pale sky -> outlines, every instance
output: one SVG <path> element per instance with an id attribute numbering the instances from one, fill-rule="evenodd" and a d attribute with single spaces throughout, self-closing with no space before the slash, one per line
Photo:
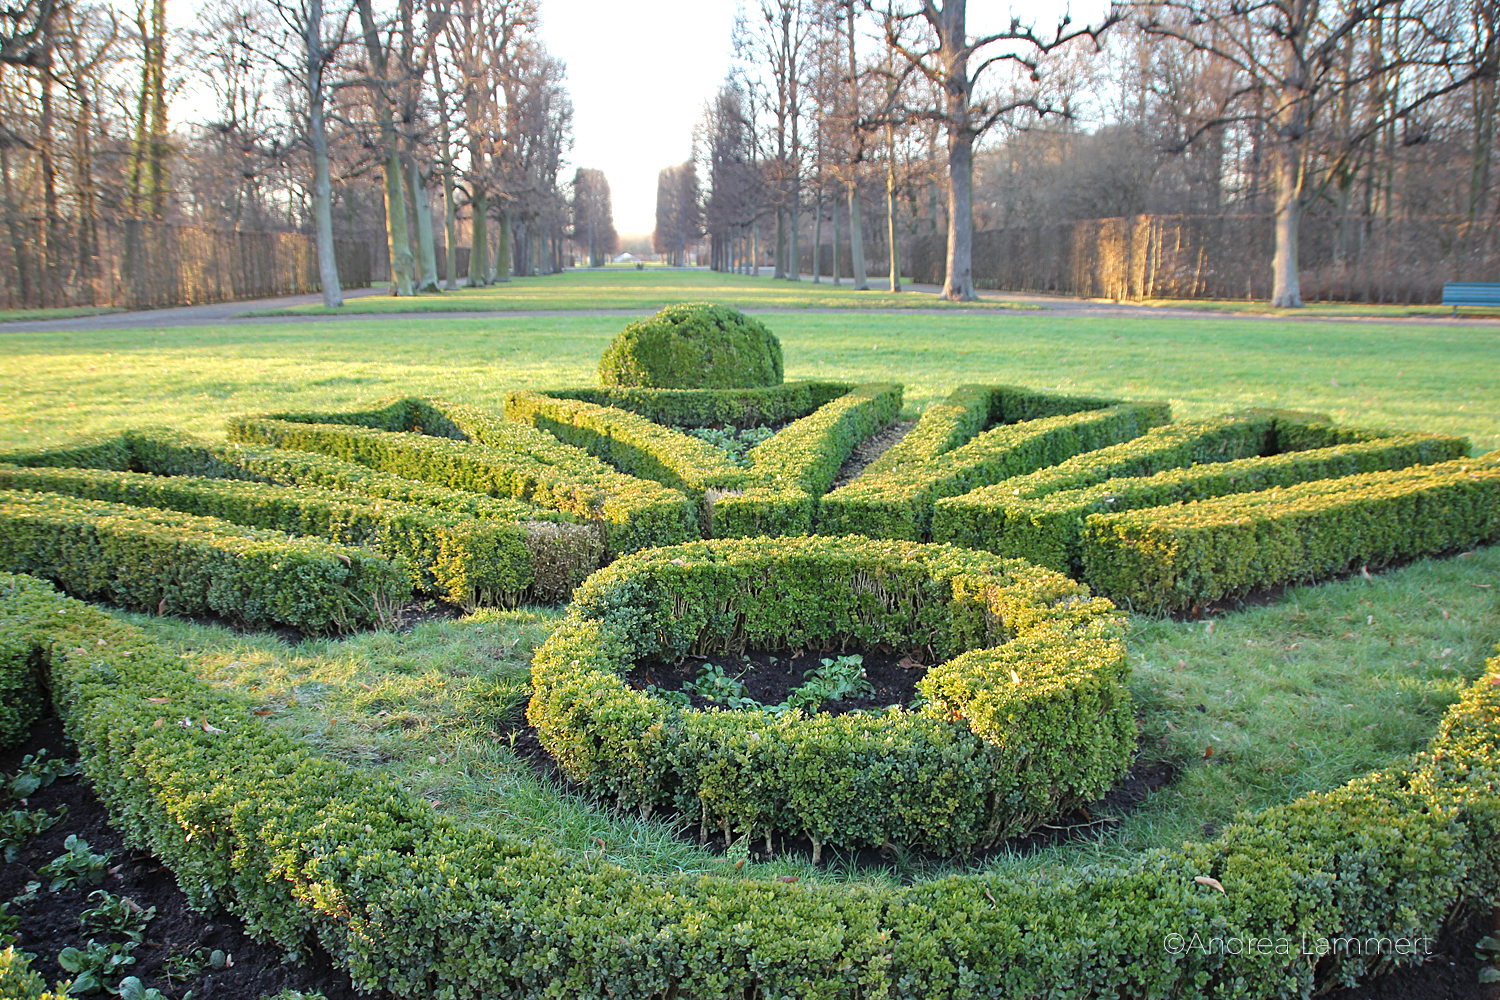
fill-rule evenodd
<path id="1" fill-rule="evenodd" d="M 604 170 L 610 185 L 616 228 L 621 233 L 649 233 L 654 229 L 657 174 L 664 167 L 685 161 L 691 154 L 692 133 L 705 105 L 722 83 L 730 66 L 731 40 L 737 5 L 731 0 L 543 0 L 542 36 L 550 52 L 567 62 L 569 91 L 575 107 L 573 165 Z"/>

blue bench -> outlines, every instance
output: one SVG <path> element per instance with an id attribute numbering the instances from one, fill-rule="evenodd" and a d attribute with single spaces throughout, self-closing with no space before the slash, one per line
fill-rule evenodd
<path id="1" fill-rule="evenodd" d="M 1458 306 L 1486 306 L 1500 308 L 1500 283 L 1462 282 L 1447 282 L 1443 286 L 1442 304 L 1453 307 L 1453 316 L 1458 316 Z"/>

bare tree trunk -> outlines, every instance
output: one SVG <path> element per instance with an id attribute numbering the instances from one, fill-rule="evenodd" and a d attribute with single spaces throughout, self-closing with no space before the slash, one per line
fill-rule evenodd
<path id="1" fill-rule="evenodd" d="M 800 223 L 799 194 L 794 185 L 793 198 L 788 215 L 789 222 L 788 233 L 786 277 L 790 281 L 800 281 L 800 258 L 799 235 Z"/>
<path id="2" fill-rule="evenodd" d="M 92 170 L 92 146 L 93 106 L 88 78 L 85 74 L 79 25 L 74 24 L 69 31 L 74 65 L 74 90 L 78 108 L 75 124 L 74 180 L 77 200 L 77 226 L 76 265 L 79 286 L 85 291 L 87 305 L 96 305 L 101 297 L 97 271 L 97 238 L 94 181 Z"/>
<path id="3" fill-rule="evenodd" d="M 482 181 L 476 178 L 473 182 L 473 193 L 471 197 L 471 252 L 468 269 L 468 283 L 470 287 L 481 287 L 489 284 L 489 248 L 487 228 L 487 218 L 489 206 L 488 193 Z"/>
<path id="4" fill-rule="evenodd" d="M 840 237 L 839 214 L 839 200 L 835 189 L 834 197 L 830 198 L 832 217 L 832 260 L 831 264 L 832 272 L 831 281 L 834 286 L 840 285 L 840 258 L 839 251 Z"/>
<path id="5" fill-rule="evenodd" d="M 53 32 L 52 16 L 49 10 L 40 29 L 43 37 L 40 78 L 40 111 L 37 149 L 40 161 L 45 215 L 44 244 L 41 255 L 43 274 L 41 285 L 44 305 L 63 305 L 60 275 L 61 221 L 58 208 L 54 140 L 53 78 L 52 70 Z"/>
<path id="6" fill-rule="evenodd" d="M 854 23 L 855 19 L 854 2 L 849 0 L 847 15 L 847 32 L 850 79 L 851 155 L 849 166 L 848 192 L 852 272 L 851 279 L 854 290 L 869 290 L 863 245 L 863 229 L 855 153 L 858 147 L 857 126 L 859 102 Z"/>
<path id="7" fill-rule="evenodd" d="M 1298 253 L 1302 179 L 1300 149 L 1283 141 L 1274 145 L 1276 181 L 1274 221 L 1275 227 L 1275 248 L 1273 262 L 1273 307 L 1299 308 L 1304 305 L 1300 292 Z"/>
<path id="8" fill-rule="evenodd" d="M 972 158 L 973 134 L 965 130 L 956 135 L 949 133 L 949 200 L 946 274 L 942 298 L 953 301 L 972 301 L 976 299 L 972 274 Z"/>
<path id="9" fill-rule="evenodd" d="M 760 277 L 761 255 L 759 243 L 759 220 L 758 215 L 752 222 L 752 271 L 753 277 Z"/>
<path id="10" fill-rule="evenodd" d="M 816 203 L 816 210 L 814 228 L 814 241 L 812 252 L 811 266 L 814 283 L 820 283 L 821 263 L 821 242 L 823 207 L 823 193 L 821 185 L 817 188 Z"/>
<path id="11" fill-rule="evenodd" d="M 383 172 L 383 192 L 391 273 L 390 294 L 398 296 L 413 295 L 413 263 L 403 193 L 402 166 L 398 136 L 394 125 L 390 97 L 380 85 L 371 86 L 371 96 L 378 109 Z M 371 0 L 356 0 L 368 58 L 373 75 L 383 83 L 388 81 L 388 65 L 372 11 Z"/>
<path id="12" fill-rule="evenodd" d="M 507 282 L 511 281 L 513 237 L 509 210 L 502 210 L 499 217 L 499 227 L 496 260 L 496 280 L 500 282 Z"/>
<path id="13" fill-rule="evenodd" d="M 785 209 L 779 206 L 776 211 L 775 222 L 775 242 L 773 258 L 773 279 L 782 279 L 786 278 L 785 253 L 786 234 L 785 229 Z"/>
<path id="14" fill-rule="evenodd" d="M 894 141 L 889 142 L 886 183 L 888 223 L 889 255 L 889 291 L 898 292 L 902 291 L 901 283 L 900 260 L 898 234 L 898 208 Z M 891 132 L 888 126 L 888 139 Z"/>
<path id="15" fill-rule="evenodd" d="M 407 181 L 413 206 L 420 271 L 420 281 L 417 290 L 421 292 L 440 292 L 436 270 L 435 241 L 432 223 L 430 190 L 423 180 L 421 168 L 414 149 L 408 155 Z"/>
<path id="16" fill-rule="evenodd" d="M 305 81 L 309 120 L 308 138 L 313 160 L 313 205 L 319 273 L 324 307 L 341 307 L 343 302 L 340 276 L 338 271 L 331 215 L 331 185 L 325 119 L 325 98 L 323 76 L 326 60 L 321 34 L 323 15 L 322 0 L 309 0 L 304 26 L 305 60 Z"/>

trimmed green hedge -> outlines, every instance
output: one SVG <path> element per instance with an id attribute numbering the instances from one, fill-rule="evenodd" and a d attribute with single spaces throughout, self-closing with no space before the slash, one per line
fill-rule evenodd
<path id="1" fill-rule="evenodd" d="M 466 607 L 488 604 L 512 605 L 528 595 L 544 600 L 564 600 L 598 564 L 603 553 L 595 535 L 585 527 L 518 524 L 462 517 L 404 503 L 376 502 L 313 487 L 287 487 L 235 480 L 80 469 L 30 469 L 0 465 L 0 489 L 53 493 L 138 507 L 159 508 L 221 519 L 236 524 L 335 540 L 346 545 L 369 547 L 404 559 L 413 588 Z M 540 580 L 534 568 L 531 538 L 559 533 L 567 533 L 576 551 L 566 552 L 554 543 L 546 554 L 559 572 L 544 564 Z"/>
<path id="2" fill-rule="evenodd" d="M 405 566 L 369 551 L 309 538 L 291 539 L 284 533 L 237 526 L 215 518 L 23 491 L 0 490 L 0 571 L 29 573 L 55 580 L 70 593 L 109 600 L 123 607 L 158 612 L 213 613 L 248 623 L 276 622 L 311 632 L 346 629 L 386 619 L 412 592 Z"/>
<path id="3" fill-rule="evenodd" d="M 1142 608 L 1179 609 L 1273 586 L 1331 576 L 1364 565 L 1379 566 L 1397 559 L 1442 553 L 1500 539 L 1500 452 L 1479 458 L 1298 484 L 1282 489 L 1226 496 L 1178 506 L 1088 516 L 1083 532 L 1081 553 L 1084 576 L 1097 590 Z"/>
<path id="4" fill-rule="evenodd" d="M 231 440 L 330 455 L 402 477 L 493 496 L 514 498 L 602 523 L 609 556 L 684 540 L 698 536 L 698 503 L 681 492 L 616 472 L 595 458 L 536 429 L 496 418 L 488 426 L 464 428 L 483 444 L 413 433 L 397 433 L 337 422 L 324 422 L 294 422 L 262 417 L 237 417 L 227 423 Z"/>
<path id="5" fill-rule="evenodd" d="M 899 441 L 867 467 L 866 474 L 879 475 L 904 466 L 924 463 L 961 445 L 989 427 L 1106 408 L 1120 404 L 1122 400 L 1098 397 L 1070 396 L 1016 386 L 968 384 L 959 387 L 943 400 L 928 406 L 912 429 Z"/>
<path id="6" fill-rule="evenodd" d="M 777 425 L 806 416 L 852 389 L 853 383 L 812 380 L 746 389 L 661 389 L 613 386 L 542 390 L 542 394 L 558 399 L 572 399 L 600 406 L 628 410 L 659 424 L 681 428 L 705 427 L 722 425 L 740 428 Z"/>
<path id="7" fill-rule="evenodd" d="M 600 384 L 675 389 L 728 389 L 779 385 L 783 379 L 783 360 L 780 342 L 764 324 L 730 307 L 705 303 L 686 303 L 667 306 L 649 318 L 628 324 L 602 354 L 599 366 Z"/>
<path id="8" fill-rule="evenodd" d="M 363 989 L 434 998 L 646 996 L 959 1000 L 979 996 L 1024 1000 L 1069 996 L 1218 998 L 1308 995 L 1422 956 L 1349 954 L 1320 961 L 1302 953 L 1304 939 L 1435 937 L 1452 916 L 1500 899 L 1500 656 L 1449 711 L 1426 753 L 1338 789 L 1240 818 L 1214 840 L 1076 872 L 973 874 L 902 886 L 778 882 L 756 873 L 658 875 L 629 871 L 594 853 L 566 852 L 506 831 L 459 825 L 389 779 L 324 759 L 251 714 L 253 705 L 190 677 L 178 655 L 138 630 L 25 577 L 0 583 L 0 674 L 42 670 L 85 769 L 129 843 L 163 858 L 197 907 L 224 906 L 245 919 L 252 934 L 298 955 L 316 939 Z M 1168 949 L 1173 935 L 1270 946 Z M 181 718 L 206 720 L 223 733 L 176 726 Z M 1224 893 L 1194 880 L 1217 879 Z"/>
<path id="9" fill-rule="evenodd" d="M 577 524 L 571 515 L 518 501 L 433 485 L 377 471 L 366 466 L 315 453 L 206 441 L 171 429 L 127 430 L 86 448 L 74 445 L 4 455 L 5 459 L 30 468 L 66 466 L 75 461 L 93 461 L 105 468 L 119 467 L 163 477 L 200 477 L 261 483 L 346 494 L 337 502 L 358 504 L 357 496 L 395 502 L 360 506 L 356 520 L 409 507 L 418 524 L 430 521 L 436 544 L 421 541 L 424 529 L 403 543 L 399 538 L 390 542 L 425 572 L 423 551 L 436 557 L 431 575 L 446 579 L 442 592 L 459 604 L 507 602 L 521 597 L 559 603 L 603 560 L 604 546 L 598 524 Z M 476 533 L 478 537 L 493 536 L 505 547 L 504 539 L 513 533 L 526 551 L 530 581 L 524 594 L 512 590 L 503 578 L 508 570 L 464 557 L 462 536 Z M 227 511 L 214 514 L 237 523 L 324 535 L 292 524 L 264 522 L 256 512 L 235 516 Z M 154 502 L 156 506 L 185 509 L 176 503 Z M 351 541 L 346 524 L 339 538 Z M 528 575 L 518 565 L 517 578 Z"/>
<path id="10" fill-rule="evenodd" d="M 528 720 L 568 776 L 620 807 L 650 812 L 665 807 L 735 837 L 807 836 L 818 861 L 824 844 L 856 849 L 890 843 L 953 853 L 1002 840 L 1104 792 L 1128 766 L 1136 744 L 1123 641 L 1125 622 L 1107 601 L 1089 599 L 1087 589 L 1056 573 L 948 547 L 844 537 L 700 542 L 630 556 L 597 573 L 580 589 L 566 619 L 534 656 Z M 838 716 L 683 710 L 625 684 L 622 675 L 638 660 L 721 650 L 776 649 L 849 643 L 914 651 L 930 647 L 945 659 L 920 682 L 924 708 Z"/>
<path id="11" fill-rule="evenodd" d="M 1097 513 L 1114 513 L 1294 485 L 1303 482 L 1454 460 L 1470 450 L 1466 439 L 1442 435 L 1407 434 L 1343 445 L 1178 468 L 1136 478 L 1112 478 L 1095 485 L 1038 495 L 1039 480 L 1048 485 L 1085 478 L 1068 470 L 1039 473 L 936 502 L 933 519 L 933 539 L 1017 557 L 1063 572 L 1073 573 L 1081 560 L 1080 538 L 1086 516 Z M 1127 452 L 1135 441 L 1103 451 Z M 1093 462 L 1094 470 L 1106 466 L 1106 460 Z M 1154 459 L 1166 449 L 1150 449 Z M 1241 427 L 1252 428 L 1254 423 L 1238 422 Z"/>
<path id="12" fill-rule="evenodd" d="M 756 535 L 811 534 L 819 498 L 825 494 L 856 447 L 895 419 L 902 407 L 902 386 L 890 383 L 870 383 L 853 387 L 848 393 L 824 405 L 814 413 L 791 424 L 747 453 L 752 466 L 744 489 L 736 491 L 713 491 L 709 493 L 711 533 L 715 537 L 744 537 Z"/>
<path id="13" fill-rule="evenodd" d="M 930 533 L 933 505 L 938 498 L 959 494 L 1064 461 L 1075 455 L 1135 438 L 1170 420 L 1170 406 L 1160 403 L 1130 403 L 993 427 L 962 445 L 928 459 L 898 465 L 874 474 L 869 472 L 822 498 L 816 530 L 825 534 L 855 533 L 869 536 L 921 540 Z"/>
<path id="14" fill-rule="evenodd" d="M 513 391 L 505 396 L 505 418 L 530 425 L 601 459 L 622 471 L 689 492 L 700 498 L 707 488 L 729 489 L 739 486 L 746 478 L 746 471 L 730 462 L 724 451 L 698 438 L 654 422 L 631 412 L 576 400 L 560 399 L 528 391 Z"/>

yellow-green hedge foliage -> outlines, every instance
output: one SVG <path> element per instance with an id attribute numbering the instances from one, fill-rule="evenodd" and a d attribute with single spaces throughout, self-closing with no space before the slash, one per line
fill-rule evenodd
<path id="1" fill-rule="evenodd" d="M 1128 403 L 997 426 L 978 434 L 966 443 L 929 458 L 866 474 L 824 496 L 819 508 L 817 530 L 825 534 L 853 533 L 871 536 L 920 540 L 930 534 L 933 505 L 938 498 L 959 494 L 1064 461 L 1074 455 L 1132 439 L 1171 419 L 1168 404 Z"/>
<path id="2" fill-rule="evenodd" d="M 710 492 L 710 533 L 715 537 L 811 534 L 819 498 L 828 492 L 839 471 L 858 445 L 893 421 L 902 407 L 902 385 L 890 383 L 870 383 L 855 386 L 847 393 L 823 405 L 815 413 L 794 422 L 748 452 L 752 469 L 741 490 Z"/>
<path id="3" fill-rule="evenodd" d="M 706 427 L 723 425 L 744 428 L 776 425 L 801 418 L 852 389 L 852 383 L 816 380 L 809 380 L 762 387 L 734 389 L 662 389 L 620 386 L 576 387 L 543 391 L 544 395 L 559 399 L 572 399 L 612 408 L 628 410 L 659 424 L 681 428 Z"/>
<path id="4" fill-rule="evenodd" d="M 569 615 L 534 656 L 529 722 L 569 776 L 620 807 L 650 812 L 667 807 L 733 837 L 807 836 L 819 855 L 824 843 L 851 849 L 892 843 L 954 853 L 1003 839 L 1103 792 L 1124 771 L 1135 749 L 1135 728 L 1125 683 L 1124 620 L 1080 585 L 1056 573 L 956 548 L 850 538 L 754 539 L 694 543 L 629 556 L 594 575 L 578 592 Z M 622 676 L 639 659 L 754 648 L 779 650 L 832 644 L 935 651 L 946 659 L 919 684 L 926 706 L 838 716 L 681 709 L 627 685 Z"/>
<path id="5" fill-rule="evenodd" d="M 466 607 L 482 604 L 513 604 L 527 596 L 554 601 L 563 599 L 598 565 L 603 552 L 595 534 L 582 526 L 560 527 L 476 519 L 392 501 L 375 501 L 314 487 L 286 487 L 245 481 L 185 476 L 165 476 L 87 469 L 28 468 L 0 465 L 0 489 L 53 493 L 138 507 L 152 507 L 217 518 L 243 526 L 271 529 L 301 537 L 325 538 L 402 557 L 413 588 Z M 559 592 L 550 585 L 539 590 L 528 536 L 548 534 L 550 545 L 540 554 L 555 561 L 562 553 L 552 540 L 559 531 L 576 536 L 580 551 L 565 561 L 567 586 Z"/>
<path id="6" fill-rule="evenodd" d="M 519 499 L 602 524 L 610 556 L 698 536 L 698 504 L 684 493 L 616 472 L 595 458 L 532 427 L 496 419 L 481 431 L 482 444 L 411 432 L 400 433 L 335 422 L 324 422 L 296 422 L 256 417 L 239 417 L 229 421 L 229 437 L 235 441 L 327 454 L 398 476 L 493 496 Z"/>
<path id="7" fill-rule="evenodd" d="M 783 359 L 780 341 L 763 323 L 730 307 L 706 303 L 683 303 L 666 306 L 651 317 L 628 324 L 612 341 L 601 356 L 599 367 L 600 384 L 673 389 L 728 389 L 779 385 L 783 380 Z"/>
<path id="8" fill-rule="evenodd" d="M 1082 533 L 1083 575 L 1097 590 L 1141 608 L 1178 609 L 1278 585 L 1324 578 L 1363 566 L 1380 566 L 1393 560 L 1449 552 L 1500 538 L 1500 452 L 1478 458 L 1314 482 L 1168 507 L 1089 516 Z"/>
<path id="9" fill-rule="evenodd" d="M 1231 998 L 1309 995 L 1423 956 L 1355 954 L 1321 962 L 1301 952 L 1303 939 L 1435 937 L 1451 916 L 1497 902 L 1500 883 L 1500 656 L 1449 711 L 1426 753 L 1345 786 L 1240 818 L 1213 840 L 1076 871 L 961 875 L 904 886 L 777 881 L 756 872 L 661 874 L 629 870 L 598 856 L 540 845 L 527 830 L 459 825 L 387 777 L 327 760 L 253 716 L 250 703 L 197 681 L 174 651 L 98 610 L 61 597 L 39 581 L 13 577 L 0 587 L 0 673 L 41 669 L 81 761 L 127 841 L 164 859 L 196 906 L 227 908 L 245 919 L 252 933 L 299 956 L 315 940 L 365 989 L 434 998 L 648 997 L 963 1000 L 979 996 L 1023 1000 L 1076 996 Z M 1272 947 L 1167 951 L 1167 934 L 1272 942 Z M 207 719 L 220 733 L 173 725 L 180 718 Z"/>
<path id="10" fill-rule="evenodd" d="M 1451 460 L 1468 453 L 1468 440 L 1444 435 L 1406 434 L 1323 448 L 1194 465 L 1131 478 L 1112 478 L 1091 486 L 1039 494 L 1037 479 L 1051 485 L 1072 478 L 1066 469 L 1049 477 L 1043 472 L 936 502 L 932 538 L 1030 560 L 1037 564 L 1072 574 L 1081 559 L 1080 538 L 1085 519 L 1091 514 L 1149 508 L 1374 471 L 1382 471 Z M 1106 451 L 1129 449 L 1131 442 Z"/>
<path id="11" fill-rule="evenodd" d="M 0 571 L 29 573 L 54 580 L 71 593 L 108 600 L 123 607 L 162 613 L 213 613 L 248 623 L 280 623 L 311 632 L 347 629 L 384 619 L 412 593 L 406 568 L 372 551 L 310 538 L 290 538 L 286 533 L 243 527 L 215 518 L 24 491 L 0 490 Z"/>

